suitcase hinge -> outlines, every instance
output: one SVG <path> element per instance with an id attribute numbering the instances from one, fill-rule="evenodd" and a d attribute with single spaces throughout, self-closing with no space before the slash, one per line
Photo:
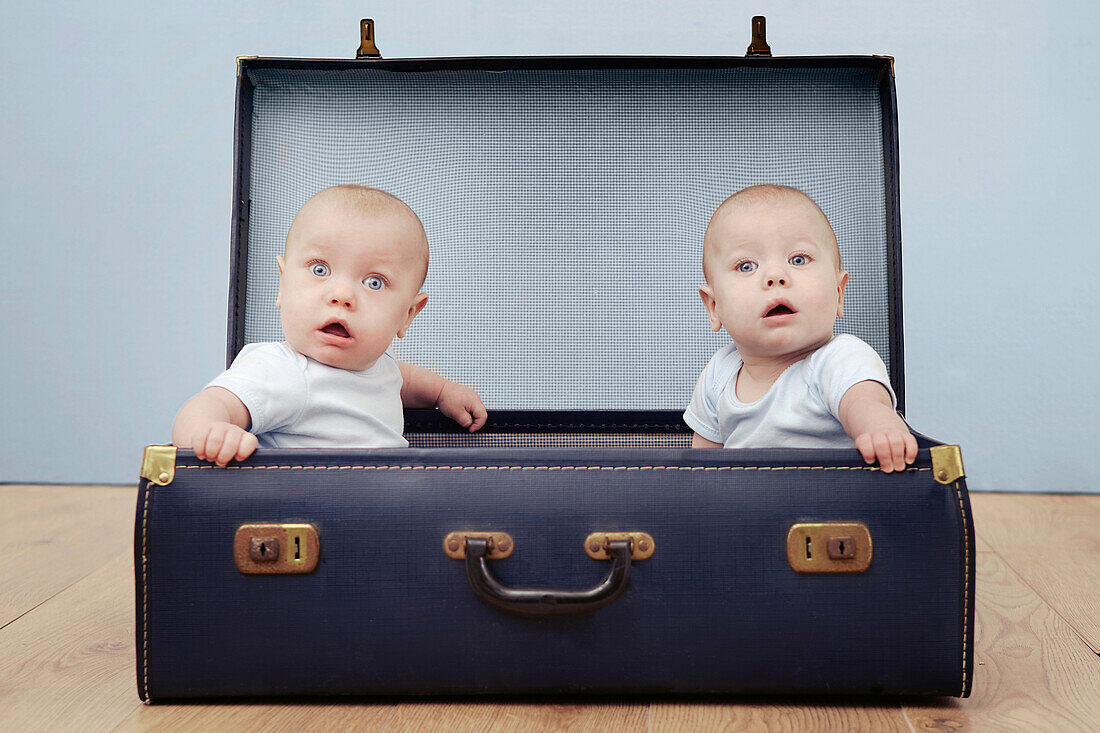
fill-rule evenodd
<path id="1" fill-rule="evenodd" d="M 356 59 L 381 59 L 381 54 L 374 41 L 374 20 L 363 18 L 360 23 L 360 30 L 361 42 L 356 55 Z"/>
<path id="2" fill-rule="evenodd" d="M 173 482 L 177 448 L 175 446 L 154 445 L 145 447 L 140 476 L 157 485 L 165 486 Z"/>
<path id="3" fill-rule="evenodd" d="M 961 457 L 961 448 L 957 445 L 943 445 L 930 448 L 933 467 L 933 475 L 936 481 L 942 484 L 949 485 L 964 477 L 965 473 Z"/>
<path id="4" fill-rule="evenodd" d="M 747 49 L 746 57 L 772 57 L 770 46 L 766 43 L 766 18 L 763 16 L 754 16 L 752 19 L 752 31 L 751 42 Z"/>

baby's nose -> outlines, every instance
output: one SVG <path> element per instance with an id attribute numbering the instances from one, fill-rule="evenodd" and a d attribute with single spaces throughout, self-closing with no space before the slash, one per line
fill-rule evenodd
<path id="1" fill-rule="evenodd" d="M 774 275 L 767 278 L 767 287 L 785 286 L 789 283 L 786 277 L 781 275 Z"/>
<path id="2" fill-rule="evenodd" d="M 330 304 L 344 307 L 349 309 L 353 308 L 353 303 L 351 299 L 346 296 L 342 296 L 338 297 L 334 296 L 330 298 Z"/>

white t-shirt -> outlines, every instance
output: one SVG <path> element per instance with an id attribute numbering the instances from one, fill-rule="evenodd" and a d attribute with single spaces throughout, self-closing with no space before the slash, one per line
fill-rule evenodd
<path id="1" fill-rule="evenodd" d="M 790 447 L 797 448 L 853 448 L 852 439 L 844 432 L 838 417 L 841 400 L 848 389 L 861 381 L 872 380 L 881 383 L 889 393 L 894 407 L 896 402 L 885 365 L 873 348 L 853 335 L 836 335 L 825 345 L 785 370 L 762 398 L 750 404 L 737 400 L 735 385 L 742 361 L 733 343 L 715 353 L 701 373 L 691 401 L 684 415 L 685 422 L 702 437 L 730 448 Z"/>
<path id="2" fill-rule="evenodd" d="M 244 347 L 227 370 L 208 384 L 226 389 L 243 401 L 251 417 L 250 432 L 257 435 L 260 447 L 299 448 L 364 447 L 408 447 L 408 442 L 403 437 L 403 414 L 400 394 L 402 379 L 397 361 L 386 353 L 368 370 L 352 371 L 327 366 L 298 353 L 284 343 L 252 343 Z"/>

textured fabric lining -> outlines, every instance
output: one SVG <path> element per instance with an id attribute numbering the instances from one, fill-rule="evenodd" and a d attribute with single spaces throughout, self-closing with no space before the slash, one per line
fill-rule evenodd
<path id="1" fill-rule="evenodd" d="M 709 331 L 700 299 L 702 235 L 712 210 L 729 194 L 751 183 L 774 182 L 799 187 L 814 198 L 834 224 L 850 279 L 840 331 L 870 342 L 890 368 L 887 246 L 881 106 L 878 83 L 870 71 L 858 69 L 641 69 L 387 72 L 366 67 L 352 71 L 261 69 L 249 72 L 254 83 L 245 342 L 283 339 L 274 303 L 279 279 L 274 262 L 296 210 L 319 189 L 347 181 L 379 186 L 404 199 L 424 221 L 431 247 L 428 306 L 390 353 L 477 388 L 490 409 L 581 410 L 683 410 L 703 364 L 729 337 Z"/>
<path id="2" fill-rule="evenodd" d="M 488 433 L 484 434 L 448 433 L 405 433 L 411 448 L 631 448 L 664 449 L 691 448 L 691 433 L 604 433 Z"/>

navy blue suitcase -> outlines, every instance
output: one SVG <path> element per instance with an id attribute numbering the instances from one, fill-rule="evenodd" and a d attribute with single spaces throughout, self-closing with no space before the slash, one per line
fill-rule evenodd
<path id="1" fill-rule="evenodd" d="M 858 335 L 882 355 L 903 408 L 897 129 L 892 60 L 887 57 L 771 57 L 756 39 L 748 57 L 696 58 L 613 57 L 412 59 L 239 59 L 233 248 L 228 359 L 253 341 L 280 340 L 274 260 L 295 210 L 318 189 L 347 181 L 379 186 L 403 198 L 424 220 L 431 246 L 428 307 L 393 353 L 478 388 L 490 410 L 490 423 L 476 435 L 465 435 L 430 411 L 407 411 L 405 450 L 260 450 L 244 462 L 220 469 L 170 446 L 149 446 L 143 458 L 135 526 L 138 690 L 143 700 L 252 695 L 546 693 L 860 693 L 969 695 L 973 676 L 974 534 L 960 450 L 920 436 L 917 463 L 895 475 L 864 464 L 856 450 L 693 450 L 681 415 L 701 367 L 724 339 L 709 331 L 697 296 L 703 228 L 717 203 L 742 186 L 767 181 L 797 186 L 813 197 L 833 222 L 851 280 L 839 331 Z"/>

